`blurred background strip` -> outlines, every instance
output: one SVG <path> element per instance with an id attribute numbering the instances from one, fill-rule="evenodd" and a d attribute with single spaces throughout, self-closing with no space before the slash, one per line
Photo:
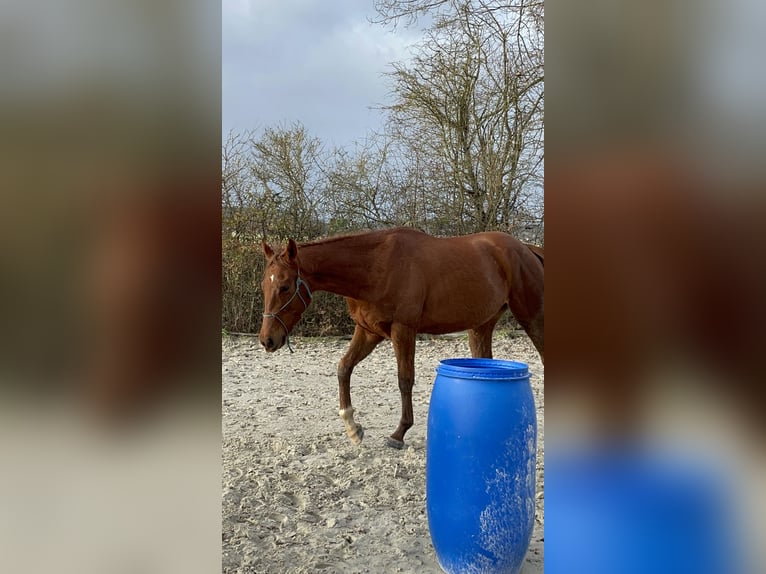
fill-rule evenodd
<path id="1" fill-rule="evenodd" d="M 723 549 L 730 561 L 710 560 L 706 572 L 764 571 L 764 437 L 766 318 L 766 167 L 766 77 L 761 71 L 766 38 L 760 31 L 766 8 L 753 0 L 691 2 L 565 1 L 547 2 L 547 121 L 545 194 L 548 211 L 546 316 L 548 457 L 547 555 L 553 566 L 563 564 L 556 552 L 588 539 L 604 552 L 618 548 L 626 532 L 640 532 L 641 518 L 625 513 L 627 496 L 647 490 L 647 483 L 605 484 L 601 491 L 582 479 L 605 480 L 635 466 L 653 480 L 669 498 L 653 498 L 656 504 L 679 503 L 677 475 L 684 476 L 690 488 L 702 481 L 717 488 L 694 505 L 718 527 L 698 532 L 700 547 Z M 651 535 L 632 537 L 630 552 L 651 553 L 662 531 L 671 550 L 685 523 L 670 521 Z M 614 571 L 615 562 L 582 561 L 554 571 L 581 572 Z M 691 571 L 669 560 L 638 571 Z M 621 528 L 603 529 L 605 516 L 620 516 Z M 594 505 L 574 505 L 576 494 L 593 497 Z M 654 464 L 655 457 L 677 459 L 678 465 Z M 577 534 L 554 525 L 583 524 Z M 569 477 L 556 474 L 555 468 L 577 468 Z"/>
<path id="2" fill-rule="evenodd" d="M 4 460 L 0 486 L 0 570 L 18 572 L 212 572 L 220 568 L 220 125 L 220 4 L 206 0 L 143 2 L 34 0 L 0 4 L 0 312 L 0 447 Z"/>

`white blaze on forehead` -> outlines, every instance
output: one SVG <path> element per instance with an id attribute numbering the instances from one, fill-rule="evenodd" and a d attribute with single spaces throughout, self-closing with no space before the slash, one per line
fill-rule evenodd
<path id="1" fill-rule="evenodd" d="M 273 273 L 270 277 L 271 282 L 273 283 L 274 279 L 274 278 L 275 277 Z"/>

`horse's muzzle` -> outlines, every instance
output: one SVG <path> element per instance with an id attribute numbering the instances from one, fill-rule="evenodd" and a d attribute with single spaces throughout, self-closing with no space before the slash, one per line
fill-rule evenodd
<path id="1" fill-rule="evenodd" d="M 259 339 L 261 344 L 267 352 L 275 352 L 284 345 L 284 337 L 261 336 Z"/>

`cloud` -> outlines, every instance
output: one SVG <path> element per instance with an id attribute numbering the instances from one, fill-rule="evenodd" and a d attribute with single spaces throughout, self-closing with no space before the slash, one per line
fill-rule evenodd
<path id="1" fill-rule="evenodd" d="M 382 126 L 382 114 L 370 108 L 387 102 L 389 88 L 384 75 L 391 62 L 407 58 L 407 47 L 420 36 L 416 30 L 400 30 L 393 32 L 367 21 L 373 14 L 371 5 L 351 0 L 340 0 L 330 3 L 305 0 L 224 0 L 223 8 L 223 131 L 248 129 L 283 122 L 301 121 L 314 134 L 329 142 L 346 145 L 365 136 L 368 131 Z"/>

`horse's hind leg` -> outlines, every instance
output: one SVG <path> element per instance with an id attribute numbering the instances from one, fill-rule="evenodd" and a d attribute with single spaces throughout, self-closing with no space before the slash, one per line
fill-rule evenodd
<path id="1" fill-rule="evenodd" d="M 353 414 L 354 410 L 351 404 L 350 389 L 350 383 L 351 375 L 355 366 L 370 354 L 383 338 L 368 331 L 357 325 L 346 355 L 339 362 L 338 368 L 340 416 L 344 423 L 349 438 L 356 444 L 361 443 L 364 433 L 363 428 L 354 421 Z"/>
<path id="2" fill-rule="evenodd" d="M 543 310 L 541 307 L 532 319 L 527 330 L 528 333 L 541 358 L 541 361 L 544 365 L 544 315 Z"/>
<path id="3" fill-rule="evenodd" d="M 533 265 L 520 265 L 517 271 L 516 280 L 512 285 L 509 294 L 508 305 L 513 315 L 531 339 L 540 356 L 542 362 L 544 363 L 544 282 L 543 267 L 532 257 Z"/>
<path id="4" fill-rule="evenodd" d="M 473 358 L 492 358 L 492 338 L 494 329 L 497 322 L 505 310 L 504 306 L 498 313 L 485 323 L 474 329 L 469 330 L 469 344 Z"/>
<path id="5" fill-rule="evenodd" d="M 400 324 L 393 323 L 391 333 L 391 337 L 397 359 L 398 371 L 398 380 L 402 405 L 402 412 L 399 424 L 397 428 L 387 441 L 388 446 L 400 449 L 404 447 L 404 436 L 408 429 L 412 427 L 414 421 L 412 403 L 412 390 L 414 382 L 414 359 L 416 334 L 415 330 Z"/>
<path id="6" fill-rule="evenodd" d="M 542 362 L 544 363 L 544 313 L 542 301 L 539 302 L 539 306 L 531 309 L 525 306 L 515 305 L 512 298 L 510 307 L 513 314 L 516 319 L 528 335 L 539 354 Z"/>

